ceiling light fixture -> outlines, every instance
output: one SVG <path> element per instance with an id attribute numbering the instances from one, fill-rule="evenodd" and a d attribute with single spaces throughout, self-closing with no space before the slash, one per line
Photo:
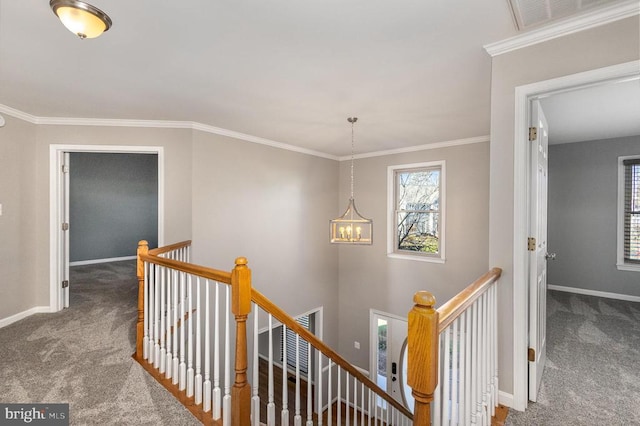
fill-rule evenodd
<path id="1" fill-rule="evenodd" d="M 109 16 L 99 9 L 87 3 L 77 0 L 50 0 L 50 6 L 53 11 L 67 29 L 82 39 L 98 37 L 112 26 L 112 22 Z"/>
<path id="2" fill-rule="evenodd" d="M 372 220 L 364 218 L 360 215 L 355 206 L 354 195 L 354 125 L 358 117 L 351 117 L 347 119 L 351 124 L 351 193 L 348 206 L 344 214 L 340 217 L 330 221 L 330 231 L 331 243 L 354 244 L 363 244 L 372 245 Z"/>

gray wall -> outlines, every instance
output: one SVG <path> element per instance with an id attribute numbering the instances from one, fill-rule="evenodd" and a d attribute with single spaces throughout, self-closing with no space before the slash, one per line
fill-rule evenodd
<path id="1" fill-rule="evenodd" d="M 324 305 L 324 338 L 331 346 L 336 347 L 338 322 L 338 248 L 329 243 L 328 222 L 337 210 L 338 161 L 321 158 L 201 132 L 194 132 L 193 147 L 193 218 L 194 262 L 228 271 L 232 268 L 236 257 L 243 256 L 249 260 L 254 286 L 293 317 Z"/>
<path id="2" fill-rule="evenodd" d="M 340 246 L 339 274 L 340 338 L 339 350 L 348 360 L 362 368 L 369 370 L 369 308 L 405 317 L 413 305 L 413 294 L 420 290 L 432 291 L 440 305 L 488 270 L 489 198 L 489 142 L 452 147 L 361 159 L 355 161 L 355 197 L 358 209 L 362 215 L 373 219 L 374 244 L 370 246 Z M 446 213 L 446 263 L 442 264 L 387 258 L 387 166 L 438 160 L 446 160 Z M 350 163 L 346 161 L 341 164 L 340 177 L 340 206 L 332 212 L 334 217 L 342 214 L 348 201 L 350 188 Z M 354 341 L 360 342 L 360 350 L 354 348 Z"/>
<path id="3" fill-rule="evenodd" d="M 135 255 L 138 241 L 147 240 L 151 249 L 157 247 L 158 215 L 158 156 L 154 154 L 124 154 L 75 152 L 70 154 L 70 194 L 69 199 L 70 229 L 70 262 L 78 261 L 115 258 Z"/>
<path id="4" fill-rule="evenodd" d="M 166 241 L 179 241 L 191 238 L 191 130 L 82 126 L 35 125 L 6 116 L 7 124 L 0 131 L 0 199 L 5 213 L 0 218 L 0 293 L 0 320 L 32 308 L 50 306 L 50 233 L 49 166 L 51 144 L 74 145 L 106 145 L 159 146 L 164 148 L 165 158 L 164 214 L 165 218 L 164 232 Z"/>
<path id="5" fill-rule="evenodd" d="M 638 272 L 616 270 L 617 246 L 617 207 L 618 171 L 617 156 L 640 155 L 640 136 L 557 145 L 549 145 L 548 247 L 550 252 L 557 252 L 557 260 L 548 263 L 548 284 L 636 296 L 640 296 Z"/>
<path id="6" fill-rule="evenodd" d="M 0 200 L 3 212 L 0 218 L 0 320 L 36 306 L 37 279 L 35 254 L 39 245 L 47 243 L 47 239 L 38 234 L 34 225 L 36 221 L 36 178 L 38 170 L 34 160 L 36 148 L 36 126 L 9 116 L 5 116 L 6 124 L 0 131 Z"/>
<path id="7" fill-rule="evenodd" d="M 499 290 L 499 354 L 500 390 L 509 394 L 513 394 L 513 298 L 514 180 L 514 152 L 515 88 L 523 85 L 640 59 L 639 24 L 637 16 L 507 53 L 493 58 L 492 64 L 491 121 L 490 248 L 489 265 L 504 268 Z"/>

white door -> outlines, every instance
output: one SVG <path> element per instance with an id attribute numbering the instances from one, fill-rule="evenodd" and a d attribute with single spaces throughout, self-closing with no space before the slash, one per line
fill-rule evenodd
<path id="1" fill-rule="evenodd" d="M 529 365 L 529 400 L 536 402 L 546 359 L 546 304 L 547 282 L 547 199 L 548 177 L 548 126 L 539 102 L 535 100 L 532 105 L 531 127 L 535 128 L 534 135 L 530 130 L 531 147 L 530 224 L 529 237 L 536 240 L 529 240 L 529 340 L 529 349 L 528 353 Z"/>
<path id="2" fill-rule="evenodd" d="M 70 195 L 69 174 L 70 155 L 67 151 L 62 154 L 62 161 L 61 174 L 62 184 L 61 215 L 60 234 L 61 250 L 61 284 L 62 288 L 60 294 L 60 306 L 63 308 L 69 308 L 69 242 L 69 199 Z"/>
<path id="3" fill-rule="evenodd" d="M 372 347 L 370 353 L 372 354 L 371 369 L 374 382 L 411 411 L 413 411 L 413 399 L 411 395 L 411 390 L 406 384 L 406 362 L 402 362 L 408 327 L 406 319 L 379 312 L 372 312 L 371 319 L 371 337 Z M 378 398 L 377 405 L 383 416 L 387 406 Z"/>

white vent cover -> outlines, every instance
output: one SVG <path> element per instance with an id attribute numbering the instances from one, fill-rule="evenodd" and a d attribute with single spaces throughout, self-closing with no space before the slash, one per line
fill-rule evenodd
<path id="1" fill-rule="evenodd" d="M 551 21 L 582 13 L 593 8 L 620 2 L 622 0 L 507 0 L 512 11 L 516 24 L 517 29 L 521 31 L 550 22 Z"/>

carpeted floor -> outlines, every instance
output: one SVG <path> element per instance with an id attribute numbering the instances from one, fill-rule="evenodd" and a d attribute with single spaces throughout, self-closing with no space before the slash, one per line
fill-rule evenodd
<path id="1" fill-rule="evenodd" d="M 131 358 L 135 345 L 134 323 L 137 313 L 137 280 L 135 276 L 135 261 L 71 267 L 71 285 L 70 308 L 54 314 L 35 314 L 0 330 L 0 401 L 7 403 L 70 403 L 70 424 L 87 425 L 196 425 L 200 424 L 179 402 L 151 377 Z"/>
<path id="2" fill-rule="evenodd" d="M 547 333 L 548 344 L 547 359 L 537 403 L 530 403 L 525 412 L 510 411 L 506 425 L 539 425 L 543 426 L 570 425 L 640 425 L 640 303 L 629 302 L 554 291 L 548 291 Z"/>

